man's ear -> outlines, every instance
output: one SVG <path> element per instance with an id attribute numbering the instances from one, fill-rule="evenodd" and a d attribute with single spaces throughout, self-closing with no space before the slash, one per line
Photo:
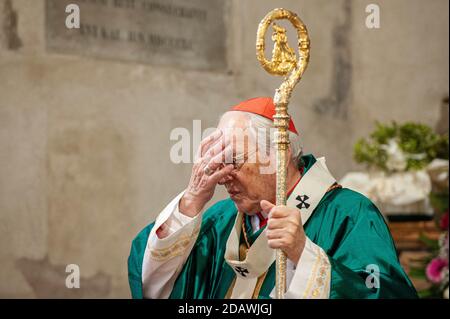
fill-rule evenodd
<path id="1" fill-rule="evenodd" d="M 286 163 L 289 167 L 289 163 L 290 165 L 292 161 L 292 153 L 291 144 L 289 144 L 287 152 L 287 163 Z"/>

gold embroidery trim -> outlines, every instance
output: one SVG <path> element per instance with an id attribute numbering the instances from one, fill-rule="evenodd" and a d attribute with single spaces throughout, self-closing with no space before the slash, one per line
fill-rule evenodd
<path id="1" fill-rule="evenodd" d="M 339 183 L 335 183 L 329 187 L 326 192 L 327 193 L 334 189 L 341 188 L 342 188 L 342 185 L 338 184 Z"/>
<path id="2" fill-rule="evenodd" d="M 254 291 L 252 295 L 252 299 L 258 299 L 262 286 L 267 274 L 267 271 L 266 271 L 259 277 L 258 278 L 257 283 L 256 283 Z"/>
<path id="3" fill-rule="evenodd" d="M 201 228 L 197 228 L 190 236 L 186 235 L 182 236 L 174 243 L 168 247 L 160 249 L 151 249 L 150 251 L 152 259 L 159 261 L 164 261 L 171 258 L 181 255 L 185 252 L 186 248 L 191 242 L 193 238 L 197 237 L 197 236 Z"/>
<path id="4" fill-rule="evenodd" d="M 306 288 L 303 295 L 303 298 L 322 298 L 324 289 L 326 288 L 326 285 L 329 280 L 331 274 L 330 271 L 330 265 L 327 257 L 323 251 L 317 247 L 316 250 L 316 258 L 311 275 L 309 277 Z"/>

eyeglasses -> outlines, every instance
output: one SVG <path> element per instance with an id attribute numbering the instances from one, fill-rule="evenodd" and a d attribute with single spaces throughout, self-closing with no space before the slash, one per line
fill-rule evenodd
<path id="1" fill-rule="evenodd" d="M 253 158 L 253 154 L 254 155 L 258 153 L 256 151 L 252 151 L 246 154 L 241 154 L 237 156 L 233 156 L 232 162 L 233 166 L 234 167 L 233 172 L 237 172 L 241 170 L 243 166 L 247 163 L 254 163 L 256 161 L 256 157 Z"/>
<path id="2" fill-rule="evenodd" d="M 234 158 L 233 159 L 233 164 L 232 162 L 234 169 L 233 167 L 233 172 L 237 172 L 243 167 L 246 162 L 245 160 L 240 162 L 236 162 L 238 161 Z"/>

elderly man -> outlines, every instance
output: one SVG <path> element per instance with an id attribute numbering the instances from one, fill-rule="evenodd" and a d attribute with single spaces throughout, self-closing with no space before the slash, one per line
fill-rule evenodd
<path id="1" fill-rule="evenodd" d="M 128 263 L 131 292 L 134 298 L 270 298 L 274 296 L 275 274 L 275 249 L 281 249 L 287 254 L 287 287 L 286 298 L 414 298 L 418 295 L 399 263 L 392 238 L 381 214 L 371 201 L 359 193 L 340 187 L 327 169 L 324 159 L 315 159 L 312 155 L 302 156 L 299 138 L 293 122 L 289 124 L 290 143 L 287 177 L 288 200 L 286 206 L 275 206 L 276 182 L 273 143 L 273 117 L 275 110 L 272 98 L 256 98 L 240 103 L 222 116 L 217 131 L 202 141 L 188 186 L 160 213 L 155 222 L 143 229 L 133 241 Z M 217 185 L 224 185 L 231 198 L 218 202 L 205 211 L 205 207 L 212 198 Z"/>

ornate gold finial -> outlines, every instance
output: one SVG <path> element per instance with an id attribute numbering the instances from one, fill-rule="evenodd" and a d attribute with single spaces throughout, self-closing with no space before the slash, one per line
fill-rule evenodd
<path id="1" fill-rule="evenodd" d="M 279 8 L 273 10 L 266 15 L 259 25 L 257 33 L 256 49 L 257 59 L 265 70 L 273 75 L 287 76 L 290 72 L 294 71 L 297 82 L 305 70 L 309 60 L 309 38 L 306 27 L 299 17 L 294 13 L 285 9 Z M 289 47 L 287 39 L 286 29 L 274 23 L 277 20 L 289 20 L 296 30 L 298 50 L 299 56 L 298 61 L 294 50 Z M 272 41 L 274 41 L 274 46 L 272 54 L 272 60 L 268 61 L 265 56 L 265 35 L 270 24 L 274 30 L 272 37 Z"/>

